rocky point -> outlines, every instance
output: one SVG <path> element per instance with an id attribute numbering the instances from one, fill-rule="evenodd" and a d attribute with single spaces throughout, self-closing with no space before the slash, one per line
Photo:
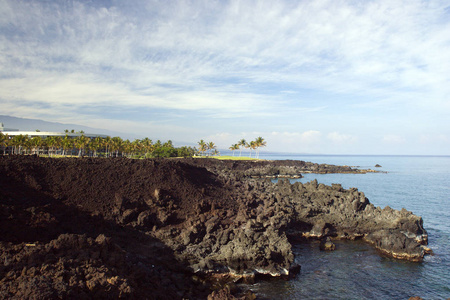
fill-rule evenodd
<path id="1" fill-rule="evenodd" d="M 292 244 L 309 239 L 322 239 L 327 250 L 333 250 L 333 239 L 362 239 L 372 244 L 384 254 L 401 259 L 420 261 L 430 251 L 426 246 L 428 237 L 421 218 L 408 211 L 376 207 L 357 189 L 344 189 L 338 184 L 327 186 L 314 181 L 303 184 L 299 182 L 291 184 L 285 177 L 299 178 L 305 172 L 330 173 L 363 173 L 372 171 L 294 161 L 220 161 L 213 159 L 183 159 L 149 160 L 72 158 L 52 159 L 33 156 L 6 156 L 0 158 L 0 298 L 98 298 L 217 299 L 222 295 L 244 299 L 253 299 L 255 295 L 246 291 L 239 291 L 232 283 L 241 280 L 254 280 L 258 276 L 277 276 L 289 278 L 300 271 L 300 266 L 294 264 Z"/>

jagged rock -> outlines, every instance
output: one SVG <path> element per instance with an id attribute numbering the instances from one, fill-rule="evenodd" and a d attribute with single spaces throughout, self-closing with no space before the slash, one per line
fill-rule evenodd
<path id="1" fill-rule="evenodd" d="M 155 225 L 155 217 L 153 212 L 149 210 L 147 210 L 140 213 L 137 218 L 137 225 L 139 226 L 146 227 L 150 227 L 154 225 Z"/>
<path id="2" fill-rule="evenodd" d="M 426 252 L 425 248 L 414 240 L 410 238 L 399 230 L 382 230 L 373 232 L 365 236 L 365 240 L 370 242 L 374 244 L 378 249 L 387 254 L 393 257 L 400 259 L 406 259 L 412 261 L 421 261 Z"/>
<path id="3" fill-rule="evenodd" d="M 138 213 L 137 209 L 128 209 L 123 212 L 123 213 L 120 217 L 120 221 L 125 224 L 130 222 L 134 220 L 138 215 Z"/>
<path id="4" fill-rule="evenodd" d="M 205 298 L 210 293 L 205 285 L 198 285 L 185 277 L 189 272 L 183 265 L 190 266 L 189 270 L 205 276 L 216 273 L 228 274 L 241 278 L 255 278 L 255 274 L 265 274 L 271 276 L 290 276 L 299 271 L 294 262 L 291 242 L 302 237 L 314 238 L 353 239 L 361 238 L 390 256 L 403 259 L 420 260 L 431 250 L 425 247 L 428 237 L 421 218 L 405 210 L 382 209 L 372 205 L 363 193 L 354 188 L 348 190 L 337 184 L 328 186 L 315 181 L 291 184 L 288 179 L 280 179 L 276 184 L 269 180 L 248 178 L 252 174 L 293 174 L 299 172 L 342 172 L 363 173 L 351 168 L 290 161 L 226 162 L 208 159 L 157 160 L 103 159 L 48 159 L 28 156 L 2 157 L 0 162 L 0 225 L 2 273 L 0 297 L 9 297 L 21 281 L 25 289 L 16 297 L 33 298 L 30 288 L 36 285 L 44 297 L 71 297 L 72 293 L 88 297 L 104 297 L 110 287 L 114 297 L 146 296 L 152 298 Z M 20 257 L 29 257 L 30 252 L 36 254 L 44 263 L 38 267 Z M 63 244 L 68 245 L 59 257 L 61 262 L 55 261 L 52 252 Z M 114 247 L 113 241 L 121 241 L 120 247 L 128 249 L 126 255 Z M 73 232 L 80 232 L 96 238 L 73 235 Z M 39 272 L 50 275 L 50 277 L 39 276 Z M 62 275 L 69 269 L 69 276 Z M 89 277 L 85 277 L 87 265 Z M 85 264 L 90 260 L 96 264 Z"/>
<path id="5" fill-rule="evenodd" d="M 256 299 L 256 295 L 252 292 L 251 291 L 247 291 L 243 296 L 238 297 L 233 295 L 232 292 L 232 288 L 228 285 L 223 288 L 219 290 L 212 292 L 209 296 L 208 294 L 207 300 L 254 300 Z"/>

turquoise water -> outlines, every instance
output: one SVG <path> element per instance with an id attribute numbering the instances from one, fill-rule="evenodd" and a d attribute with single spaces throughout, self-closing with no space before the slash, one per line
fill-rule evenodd
<path id="1" fill-rule="evenodd" d="M 295 279 L 288 281 L 273 280 L 262 282 L 249 286 L 259 297 L 270 299 L 407 299 L 412 296 L 420 296 L 425 299 L 450 299 L 450 157 L 414 156 L 335 156 L 289 155 L 285 156 L 261 153 L 260 158 L 271 159 L 295 159 L 321 163 L 355 166 L 374 169 L 376 164 L 383 166 L 376 169 L 387 173 L 351 174 L 307 174 L 299 181 L 306 182 L 316 179 L 322 184 L 341 183 L 344 188 L 355 187 L 364 193 L 371 203 L 382 208 L 388 205 L 395 209 L 405 208 L 422 217 L 424 221 L 424 226 L 429 235 L 429 246 L 434 252 L 434 256 L 427 256 L 423 262 L 415 263 L 400 261 L 381 256 L 372 247 L 360 242 L 336 242 L 337 250 L 333 252 L 321 252 L 317 243 L 295 246 L 296 261 L 302 266 L 301 273 Z"/>

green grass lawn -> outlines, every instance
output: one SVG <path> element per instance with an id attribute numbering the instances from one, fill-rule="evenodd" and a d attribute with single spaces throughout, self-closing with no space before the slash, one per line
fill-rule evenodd
<path id="1" fill-rule="evenodd" d="M 243 157 L 235 156 L 210 156 L 207 158 L 212 158 L 222 160 L 260 160 L 262 159 L 253 158 L 242 156 Z M 197 157 L 200 158 L 204 158 L 202 157 Z"/>

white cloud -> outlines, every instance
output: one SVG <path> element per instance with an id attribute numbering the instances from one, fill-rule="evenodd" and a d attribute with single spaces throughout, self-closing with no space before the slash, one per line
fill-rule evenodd
<path id="1" fill-rule="evenodd" d="M 318 143 L 320 140 L 322 135 L 321 132 L 314 130 L 310 130 L 302 133 L 301 133 L 300 137 L 300 141 L 301 143 L 312 144 Z"/>
<path id="2" fill-rule="evenodd" d="M 335 143 L 341 144 L 348 143 L 346 144 L 355 143 L 358 139 L 357 137 L 349 134 L 344 134 L 337 132 L 332 132 L 327 135 L 327 137 L 328 139 Z"/>
<path id="3" fill-rule="evenodd" d="M 37 114 L 68 118 L 67 105 L 103 105 L 116 108 L 116 103 L 133 107 L 176 111 L 181 114 L 195 112 L 211 120 L 239 118 L 243 126 L 252 130 L 277 131 L 273 138 L 284 136 L 286 144 L 295 140 L 312 147 L 324 142 L 324 137 L 336 143 L 355 143 L 360 133 L 352 135 L 340 133 L 349 131 L 330 120 L 319 119 L 323 126 L 301 123 L 307 116 L 335 109 L 346 120 L 356 108 L 361 110 L 363 119 L 374 112 L 368 109 L 376 108 L 378 113 L 388 110 L 402 111 L 408 109 L 410 119 L 426 111 L 432 116 L 450 111 L 450 88 L 448 84 L 450 71 L 450 21 L 447 1 L 384 1 L 353 2 L 328 0 L 306 1 L 216 1 L 184 2 L 136 1 L 132 6 L 124 2 L 115 2 L 113 7 L 102 2 L 72 1 L 68 2 L 16 1 L 1 0 L 0 5 L 0 97 L 3 113 L 28 115 Z M 211 125 L 210 135 L 230 130 Z M 383 141 L 397 144 L 402 140 L 388 135 Z M 300 124 L 320 131 L 296 131 Z M 275 122 L 276 118 L 283 119 L 271 128 L 266 122 Z M 88 119 L 87 115 L 77 115 L 73 119 Z M 98 114 L 89 118 L 108 119 Z M 336 131 L 324 136 L 319 132 Z M 435 122 L 435 117 L 424 121 Z M 192 127 L 202 132 L 205 128 Z M 33 111 L 29 107 L 40 107 Z"/>
<path id="4" fill-rule="evenodd" d="M 319 153 L 323 151 L 322 138 L 322 132 L 315 130 L 309 130 L 302 132 L 273 132 L 265 134 L 260 134 L 264 137 L 267 136 L 267 146 L 268 150 L 275 151 L 303 153 Z"/>
<path id="5" fill-rule="evenodd" d="M 281 2 L 262 2 L 255 3 L 251 2 L 232 2 L 228 5 L 220 4 L 212 9 L 210 4 L 187 5 L 181 2 L 171 6 L 153 2 L 148 12 L 151 17 L 136 20 L 123 8 L 98 8 L 74 2 L 73 9 L 35 4 L 32 10 L 14 3 L 16 15 L 8 19 L 34 41 L 23 40 L 15 46 L 7 39 L 7 48 L 19 58 L 37 64 L 37 68 L 51 68 L 84 69 L 96 73 L 95 68 L 103 66 L 129 72 L 128 78 L 118 78 L 130 85 L 137 79 L 141 87 L 162 77 L 162 82 L 190 85 L 195 89 L 205 88 L 208 82 L 207 76 L 219 77 L 237 76 L 248 82 L 291 82 L 297 84 L 318 87 L 339 92 L 356 92 L 377 91 L 380 83 L 394 83 L 406 87 L 418 87 L 431 88 L 435 84 L 444 85 L 443 81 L 437 80 L 436 71 L 443 75 L 449 68 L 442 68 L 449 57 L 446 44 L 450 27 L 436 23 L 434 19 L 442 13 L 438 8 L 410 1 L 399 3 L 379 1 L 362 6 L 353 6 L 333 1 L 302 2 L 296 6 Z M 47 59 L 54 60 L 61 56 L 72 58 L 69 62 L 49 63 Z M 56 8 L 60 13 L 50 13 Z"/>
<path id="6" fill-rule="evenodd" d="M 311 143 L 315 143 L 319 141 L 322 135 L 321 132 L 314 130 L 307 130 L 309 131 L 301 132 L 272 132 L 271 135 L 275 137 L 285 138 L 288 142 L 292 142 Z"/>
<path id="7" fill-rule="evenodd" d="M 402 136 L 394 134 L 388 134 L 384 136 L 383 137 L 383 142 L 389 144 L 404 144 L 406 141 L 406 139 Z"/>
<path id="8" fill-rule="evenodd" d="M 442 134 L 421 134 L 418 139 L 419 142 L 423 144 L 429 145 L 433 145 L 443 143 L 450 143 L 450 138 L 448 135 Z"/>

